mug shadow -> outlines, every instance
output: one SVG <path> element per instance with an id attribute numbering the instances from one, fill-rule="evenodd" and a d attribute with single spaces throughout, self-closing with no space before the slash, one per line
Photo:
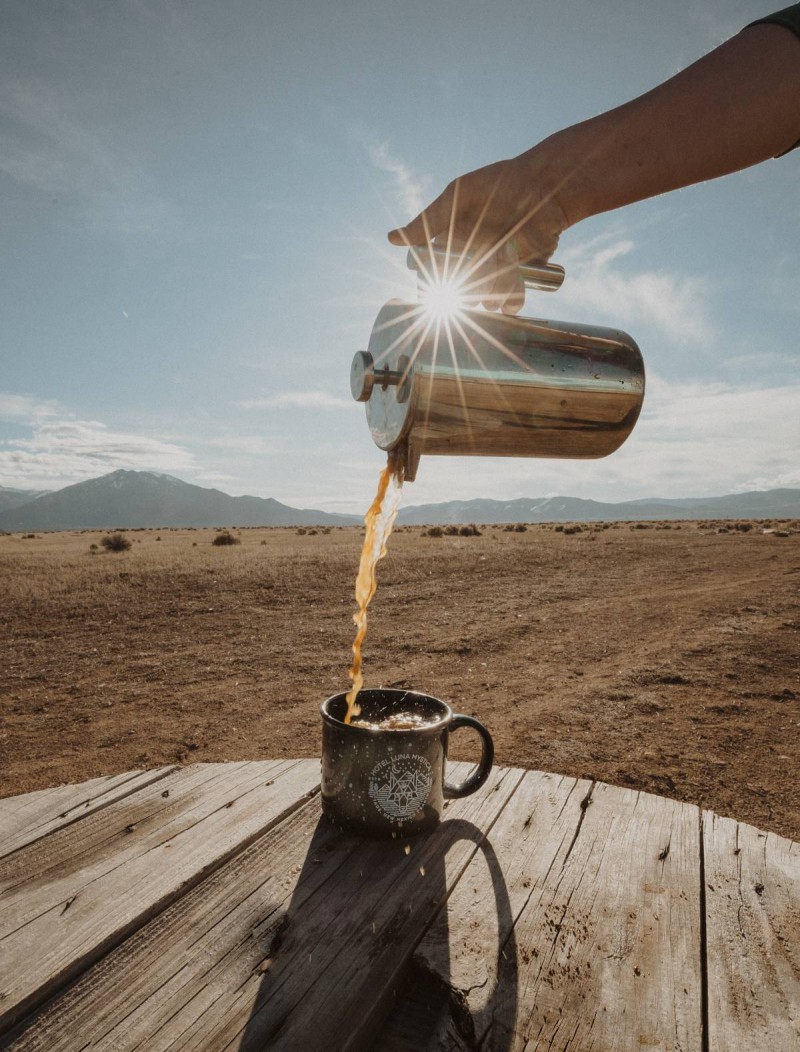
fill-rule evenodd
<path id="1" fill-rule="evenodd" d="M 430 833 L 402 841 L 364 839 L 343 831 L 322 816 L 312 835 L 288 908 L 263 932 L 257 928 L 250 936 L 262 942 L 265 953 L 262 979 L 237 1048 L 243 1050 L 284 1049 L 302 1052 L 372 1049 L 381 1052 L 449 1048 L 506 1050 L 512 1047 L 518 995 L 517 955 L 512 910 L 501 866 L 488 838 L 471 822 L 459 819 L 445 820 Z M 491 881 L 496 909 L 496 960 L 485 960 L 485 972 L 495 987 L 482 997 L 479 1009 L 471 1010 L 466 991 L 452 984 L 447 900 L 455 882 L 478 851 L 482 853 Z M 414 952 L 427 932 L 436 948 L 432 959 Z M 500 1009 L 509 1027 L 494 1018 Z M 450 890 L 447 879 L 446 859 L 451 863 Z"/>

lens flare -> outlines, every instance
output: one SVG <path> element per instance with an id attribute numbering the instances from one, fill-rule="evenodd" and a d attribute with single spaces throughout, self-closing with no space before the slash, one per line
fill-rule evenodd
<path id="1" fill-rule="evenodd" d="M 438 320 L 445 320 L 459 313 L 466 305 L 464 285 L 463 281 L 451 278 L 435 279 L 431 281 L 421 281 L 419 287 L 420 301 L 424 310 Z"/>

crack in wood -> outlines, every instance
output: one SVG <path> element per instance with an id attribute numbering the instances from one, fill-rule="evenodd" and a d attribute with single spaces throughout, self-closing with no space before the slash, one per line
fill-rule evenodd
<path id="1" fill-rule="evenodd" d="M 284 939 L 290 923 L 288 913 L 285 911 L 276 924 L 274 929 L 271 933 L 270 940 L 265 950 L 264 957 L 254 970 L 255 973 L 262 974 L 266 973 L 271 966 L 273 960 L 282 946 Z"/>
<path id="2" fill-rule="evenodd" d="M 580 804 L 580 814 L 573 837 L 562 862 L 562 869 L 566 866 L 572 851 L 578 839 L 587 810 L 590 805 L 593 792 L 596 785 L 596 781 L 592 781 L 589 788 Z"/>
<path id="3" fill-rule="evenodd" d="M 700 880 L 700 948 L 701 988 L 701 1032 L 702 1052 L 710 1052 L 709 1017 L 709 980 L 707 952 L 708 948 L 707 935 L 707 914 L 706 875 L 704 841 L 704 828 L 703 811 L 699 808 L 699 858 Z"/>
<path id="4" fill-rule="evenodd" d="M 739 827 L 737 822 L 735 837 L 736 846 L 738 851 L 733 852 L 737 855 L 737 888 L 739 903 L 737 910 L 737 924 L 741 937 L 746 940 L 747 936 L 742 923 L 742 911 L 746 908 L 742 891 L 742 859 L 739 847 Z"/>

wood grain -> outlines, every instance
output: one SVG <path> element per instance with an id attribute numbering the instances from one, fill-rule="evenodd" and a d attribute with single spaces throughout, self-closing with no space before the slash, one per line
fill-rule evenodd
<path id="1" fill-rule="evenodd" d="M 708 967 L 709 1048 L 737 1052 L 751 1052 L 756 1049 L 768 1052 L 796 1052 L 800 1047 L 800 844 L 707 811 L 703 813 L 703 827 Z"/>
<path id="2" fill-rule="evenodd" d="M 701 1049 L 701 976 L 699 878 L 699 814 L 695 807 L 607 786 L 586 784 L 530 771 L 493 829 L 486 849 L 474 859 L 447 905 L 446 918 L 438 919 L 414 956 L 415 969 L 403 996 L 422 1003 L 424 1022 L 413 1034 L 408 1031 L 409 1012 L 401 999 L 376 1047 L 383 1052 L 405 1048 L 589 1050 L 628 1052 L 632 1049 L 693 1050 Z M 505 878 L 510 909 L 499 925 L 491 905 L 498 872 Z"/>
<path id="3" fill-rule="evenodd" d="M 318 760 L 198 765 L 169 773 L 135 773 L 0 802 L 9 836 L 31 836 L 0 861 L 0 1046 L 18 1051 L 303 1049 L 419 1050 L 621 1052 L 642 1048 L 672 1052 L 794 1052 L 800 1045 L 800 845 L 742 824 L 660 797 L 540 772 L 495 769 L 489 785 L 472 797 L 448 803 L 447 819 L 432 835 L 401 842 L 367 840 L 343 834 L 319 816 Z M 453 765 L 456 779 L 469 765 Z"/>
<path id="4" fill-rule="evenodd" d="M 0 1033 L 130 933 L 296 807 L 318 784 L 318 764 L 299 761 L 271 761 L 263 763 L 201 764 L 183 769 L 31 844 L 0 862 Z"/>
<path id="5" fill-rule="evenodd" d="M 449 803 L 447 819 L 431 837 L 402 842 L 368 840 L 343 834 L 321 818 L 316 798 L 167 908 L 52 1002 L 10 1045 L 13 1049 L 72 1050 L 75 1033 L 81 1035 L 81 1048 L 200 1049 L 281 1047 L 308 1050 L 359 1047 L 372 1035 L 384 1017 L 400 975 L 417 942 L 455 882 L 520 781 L 521 772 L 496 772 L 490 785 L 470 798 Z M 456 777 L 469 765 L 454 765 Z"/>
<path id="6" fill-rule="evenodd" d="M 0 800 L 0 858 L 58 829 L 90 814 L 177 770 L 175 764 L 146 771 L 131 771 L 117 775 L 105 776 L 76 785 L 66 785 Z"/>

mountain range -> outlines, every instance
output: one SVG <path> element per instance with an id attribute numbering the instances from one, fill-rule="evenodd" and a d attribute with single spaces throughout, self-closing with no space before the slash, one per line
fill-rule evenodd
<path id="1" fill-rule="evenodd" d="M 397 521 L 406 524 L 508 523 L 683 520 L 759 518 L 800 518 L 800 489 L 776 489 L 767 491 L 754 491 L 717 497 L 670 499 L 650 498 L 616 503 L 604 502 L 564 496 L 508 501 L 481 499 L 422 505 L 401 510 Z"/>
<path id="2" fill-rule="evenodd" d="M 37 496 L 0 513 L 0 531 L 51 531 L 81 529 L 111 529 L 117 527 L 181 527 L 346 525 L 361 522 L 358 516 L 332 514 L 316 510 L 292 508 L 273 499 L 249 496 L 233 497 L 219 490 L 196 486 L 169 475 L 146 471 L 118 470 L 109 474 Z M 0 497 L 9 491 L 0 489 Z"/>
<path id="3" fill-rule="evenodd" d="M 248 496 L 234 497 L 219 490 L 195 486 L 169 475 L 146 471 L 121 470 L 55 491 L 19 490 L 0 487 L 0 531 L 50 531 L 80 529 L 112 529 L 116 527 L 168 527 L 352 525 L 362 522 L 362 516 L 329 513 L 312 509 L 296 509 L 269 498 Z M 666 499 L 651 498 L 617 503 L 608 503 L 563 496 L 505 501 L 479 499 L 404 507 L 399 513 L 398 524 L 512 523 L 668 520 L 742 518 L 800 518 L 800 489 L 776 489 L 702 498 Z"/>
<path id="4" fill-rule="evenodd" d="M 0 512 L 13 509 L 28 503 L 45 494 L 50 491 L 42 490 L 25 490 L 0 487 Z"/>

